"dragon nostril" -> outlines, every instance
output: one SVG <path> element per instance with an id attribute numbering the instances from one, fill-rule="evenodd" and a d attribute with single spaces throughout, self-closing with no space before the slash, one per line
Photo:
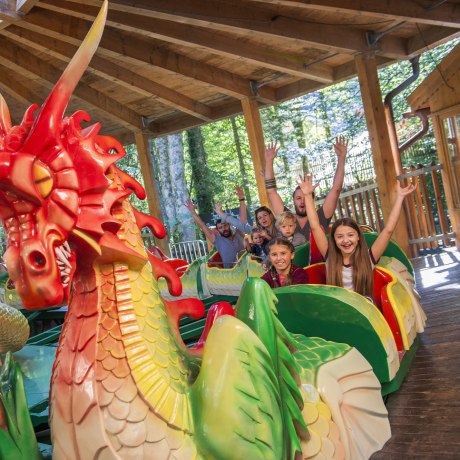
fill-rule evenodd
<path id="1" fill-rule="evenodd" d="M 37 251 L 32 251 L 29 256 L 29 261 L 32 266 L 37 269 L 43 268 L 46 264 L 46 259 L 44 255 L 41 252 Z"/>

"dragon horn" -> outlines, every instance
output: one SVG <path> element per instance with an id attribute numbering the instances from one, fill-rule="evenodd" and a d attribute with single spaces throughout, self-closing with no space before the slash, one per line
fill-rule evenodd
<path id="1" fill-rule="evenodd" d="M 60 78 L 44 103 L 31 130 L 31 133 L 25 143 L 24 147 L 31 144 L 35 146 L 33 150 L 37 151 L 37 143 L 43 145 L 47 141 L 45 133 L 52 135 L 59 136 L 55 132 L 61 121 L 69 100 L 82 75 L 85 71 L 99 44 L 103 31 L 106 19 L 108 6 L 108 0 L 104 0 L 102 7 L 91 28 L 74 56 L 67 66 Z"/>

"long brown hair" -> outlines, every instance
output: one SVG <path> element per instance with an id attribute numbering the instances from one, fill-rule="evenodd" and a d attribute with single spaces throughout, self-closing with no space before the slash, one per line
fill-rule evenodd
<path id="1" fill-rule="evenodd" d="M 272 211 L 269 207 L 265 206 L 261 206 L 255 210 L 255 222 L 256 226 L 268 232 L 269 235 L 273 238 L 277 233 L 276 227 L 275 225 L 276 219 Z M 261 212 L 266 212 L 270 215 L 272 223 L 271 224 L 270 228 L 264 228 L 259 224 L 258 219 L 258 214 Z"/>
<path id="2" fill-rule="evenodd" d="M 267 247 L 268 251 L 268 255 L 270 256 L 270 251 L 271 247 L 275 245 L 280 245 L 285 246 L 292 252 L 290 253 L 295 253 L 295 247 L 290 241 L 285 238 L 281 237 L 274 237 L 269 243 Z M 273 281 L 274 287 L 282 287 L 278 281 L 279 278 L 275 267 L 271 266 L 270 271 L 271 276 Z M 290 270 L 286 278 L 286 282 L 285 282 L 284 286 L 289 286 L 292 284 L 292 280 L 293 266 L 291 260 L 291 265 Z"/>
<path id="3" fill-rule="evenodd" d="M 369 255 L 369 250 L 362 232 L 358 224 L 353 220 L 349 218 L 345 218 L 335 221 L 331 229 L 328 253 L 326 264 L 326 280 L 327 284 L 343 287 L 342 273 L 343 259 L 342 253 L 336 244 L 334 236 L 337 229 L 341 225 L 350 227 L 358 232 L 359 240 L 355 251 L 351 257 L 350 262 L 353 267 L 353 280 L 354 290 L 361 295 L 373 297 L 373 272 Z"/>

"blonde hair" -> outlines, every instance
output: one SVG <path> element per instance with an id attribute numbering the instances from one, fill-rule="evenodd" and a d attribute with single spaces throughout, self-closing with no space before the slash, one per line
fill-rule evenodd
<path id="1" fill-rule="evenodd" d="M 278 228 L 282 225 L 287 222 L 294 223 L 294 224 L 297 222 L 296 217 L 291 211 L 285 211 L 283 212 L 277 216 L 276 221 L 276 225 Z"/>
<path id="2" fill-rule="evenodd" d="M 343 259 L 341 251 L 337 246 L 334 238 L 337 228 L 342 225 L 352 228 L 358 233 L 359 239 L 355 252 L 352 254 L 350 262 L 353 267 L 353 283 L 355 292 L 373 298 L 373 272 L 369 255 L 369 250 L 362 232 L 358 224 L 353 220 L 349 218 L 345 218 L 335 221 L 332 227 L 326 263 L 326 283 L 332 285 L 343 287 L 342 273 Z"/>

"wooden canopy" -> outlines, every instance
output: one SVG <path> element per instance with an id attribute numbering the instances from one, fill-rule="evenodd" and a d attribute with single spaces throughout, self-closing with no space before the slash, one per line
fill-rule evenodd
<path id="1" fill-rule="evenodd" d="M 289 99 L 356 75 L 355 55 L 375 53 L 377 65 L 384 65 L 399 59 L 407 59 L 458 35 L 460 28 L 460 5 L 458 0 L 187 0 L 110 0 L 107 24 L 100 46 L 72 99 L 68 110 L 86 109 L 95 121 L 101 121 L 104 133 L 116 136 L 124 143 L 134 142 L 134 132 L 156 137 L 237 114 L 242 112 L 242 101 L 251 100 L 261 106 Z M 87 32 L 103 0 L 0 0 L 0 90 L 6 99 L 15 122 L 20 121 L 27 105 L 43 101 Z"/>

